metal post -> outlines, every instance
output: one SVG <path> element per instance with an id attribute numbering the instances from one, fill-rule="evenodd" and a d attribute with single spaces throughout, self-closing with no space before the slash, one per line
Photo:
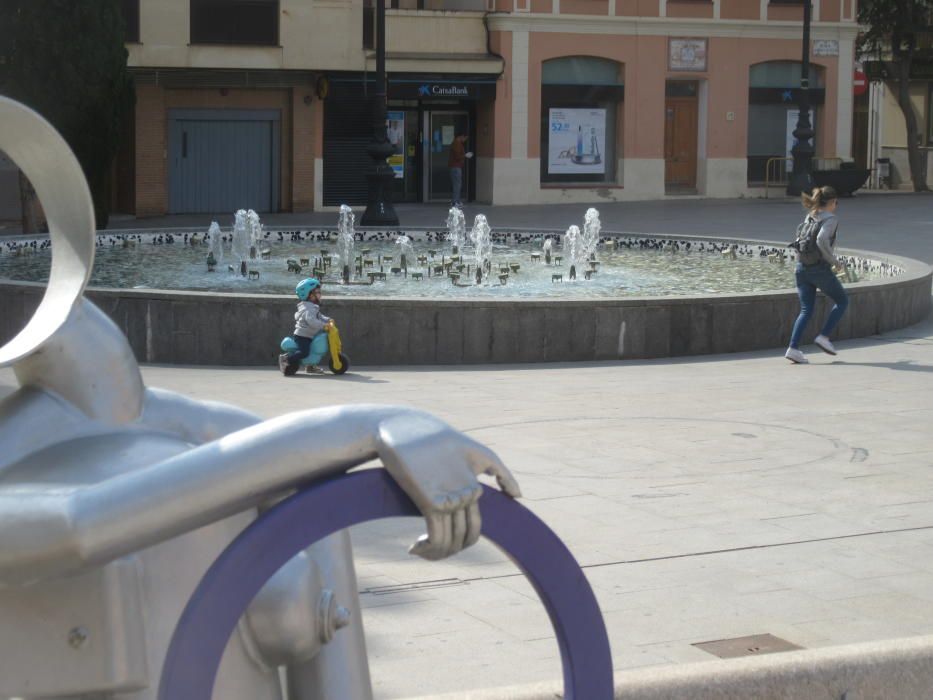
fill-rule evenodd
<path id="1" fill-rule="evenodd" d="M 811 0 L 804 0 L 803 39 L 800 92 L 798 102 L 798 120 L 794 131 L 795 143 L 792 149 L 793 163 L 793 171 L 786 190 L 788 195 L 796 196 L 804 192 L 810 192 L 814 185 L 811 171 L 814 152 L 812 141 L 814 134 L 810 118 L 809 74 L 810 38 L 811 13 L 812 9 Z"/>
<path id="2" fill-rule="evenodd" d="M 362 226 L 399 226 L 399 221 L 391 201 L 391 191 L 394 180 L 394 171 L 386 160 L 393 152 L 393 147 L 388 141 L 386 128 L 387 96 L 385 61 L 385 0 L 376 0 L 376 58 L 377 62 L 376 85 L 373 101 L 373 139 L 367 150 L 373 160 L 372 169 L 367 175 L 368 185 L 368 200 L 366 209 L 360 221 Z"/>

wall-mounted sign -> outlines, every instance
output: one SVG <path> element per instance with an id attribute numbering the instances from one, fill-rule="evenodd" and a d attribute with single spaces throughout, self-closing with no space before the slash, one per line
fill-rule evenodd
<path id="1" fill-rule="evenodd" d="M 472 80 L 456 81 L 422 81 L 407 78 L 403 80 L 389 79 L 388 96 L 393 99 L 445 100 L 466 100 L 495 99 L 496 93 L 496 82 L 492 79 L 485 81 Z"/>
<path id="2" fill-rule="evenodd" d="M 669 71 L 707 71 L 707 38 L 669 38 Z"/>
<path id="3" fill-rule="evenodd" d="M 839 44 L 838 40 L 830 39 L 821 39 L 812 41 L 812 54 L 815 56 L 839 56 Z"/>
<path id="4" fill-rule="evenodd" d="M 392 167 L 396 179 L 404 179 L 405 153 L 405 111 L 389 111 L 386 115 L 386 121 L 387 137 L 389 142 L 393 147 L 393 153 L 387 159 L 388 164 Z"/>
<path id="5" fill-rule="evenodd" d="M 550 108 L 549 113 L 548 154 L 548 174 L 605 174 L 605 164 L 602 153 L 605 142 L 606 126 L 606 109 L 574 108 Z"/>
<path id="6" fill-rule="evenodd" d="M 853 96 L 859 96 L 865 94 L 868 90 L 868 76 L 861 70 L 857 69 L 854 71 L 853 82 Z"/>

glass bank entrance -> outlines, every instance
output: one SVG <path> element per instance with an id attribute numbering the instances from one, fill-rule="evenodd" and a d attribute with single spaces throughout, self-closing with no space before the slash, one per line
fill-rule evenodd
<path id="1" fill-rule="evenodd" d="M 473 110 L 468 106 L 464 108 L 457 104 L 445 105 L 420 104 L 415 108 L 408 106 L 403 109 L 390 102 L 387 118 L 389 140 L 396 150 L 389 160 L 396 175 L 393 197 L 395 202 L 451 202 L 452 192 L 448 164 L 449 152 L 455 136 L 460 133 L 468 134 L 467 151 L 473 147 Z M 464 201 L 470 201 L 474 198 L 473 179 L 474 163 L 469 158 L 464 169 L 462 192 Z"/>
<path id="2" fill-rule="evenodd" d="M 387 136 L 395 151 L 388 160 L 394 174 L 393 202 L 450 202 L 452 194 L 448 164 L 450 147 L 457 133 L 467 134 L 466 150 L 475 154 L 477 147 L 477 108 L 494 101 L 496 93 L 496 75 L 453 77 L 421 76 L 409 74 L 390 74 L 388 81 Z M 366 204 L 366 174 L 372 165 L 366 151 L 372 137 L 370 96 L 375 89 L 372 77 L 359 74 L 343 74 L 330 76 L 331 92 L 324 102 L 323 201 L 325 206 Z M 476 157 L 465 161 L 461 199 L 465 202 L 475 200 Z"/>

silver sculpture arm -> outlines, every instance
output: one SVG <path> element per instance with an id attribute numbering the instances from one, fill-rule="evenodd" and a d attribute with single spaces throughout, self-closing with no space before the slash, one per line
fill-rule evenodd
<path id="1" fill-rule="evenodd" d="M 22 582 L 59 575 L 102 563 L 190 531 L 256 505 L 282 491 L 307 481 L 333 475 L 378 457 L 426 517 L 428 533 L 417 541 L 411 551 L 430 560 L 446 557 L 475 542 L 479 534 L 480 519 L 477 500 L 482 491 L 475 477 L 482 472 L 496 477 L 504 491 L 515 498 L 521 494 L 513 476 L 492 451 L 434 417 L 409 408 L 382 406 L 345 406 L 294 413 L 244 429 L 139 470 L 89 485 L 51 488 L 46 484 L 11 485 L 0 489 L 0 582 Z"/>
<path id="2" fill-rule="evenodd" d="M 171 391 L 150 387 L 145 390 L 142 413 L 139 423 L 145 427 L 165 432 L 195 444 L 200 444 L 212 441 L 234 432 L 260 423 L 262 419 L 251 412 L 220 402 L 195 400 Z"/>

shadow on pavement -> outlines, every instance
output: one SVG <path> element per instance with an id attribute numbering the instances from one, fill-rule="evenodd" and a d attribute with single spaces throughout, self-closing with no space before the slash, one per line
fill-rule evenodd
<path id="1" fill-rule="evenodd" d="M 933 372 L 933 366 L 918 364 L 911 360 L 903 360 L 895 362 L 848 362 L 841 360 L 837 360 L 830 363 L 831 365 L 854 366 L 870 367 L 885 368 L 893 370 L 897 370 L 919 372 Z"/>

